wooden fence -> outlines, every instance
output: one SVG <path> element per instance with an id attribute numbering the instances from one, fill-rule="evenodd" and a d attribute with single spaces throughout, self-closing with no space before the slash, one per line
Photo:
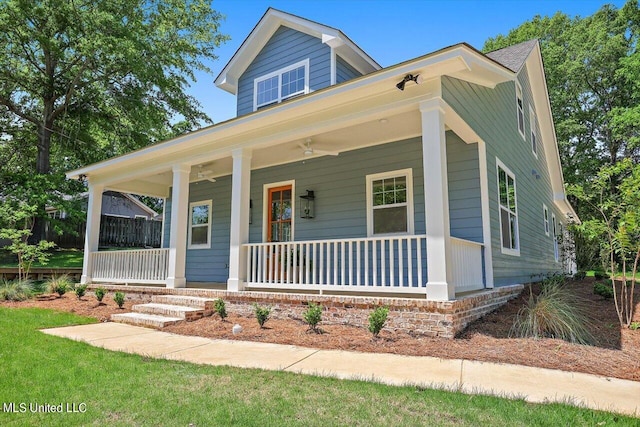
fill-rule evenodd
<path id="1" fill-rule="evenodd" d="M 102 215 L 100 223 L 100 230 L 99 247 L 125 247 L 136 248 L 134 247 L 159 248 L 161 245 L 162 229 L 162 221 L 114 217 Z M 86 222 L 82 222 L 75 227 L 74 233 L 68 232 L 59 235 L 50 227 L 48 227 L 46 240 L 56 243 L 57 247 L 66 248 L 76 248 L 80 249 L 84 248 L 84 244 L 86 231 Z"/>

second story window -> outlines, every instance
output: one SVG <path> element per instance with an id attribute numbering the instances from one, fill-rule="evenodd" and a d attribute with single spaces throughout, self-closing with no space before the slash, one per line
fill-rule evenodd
<path id="1" fill-rule="evenodd" d="M 537 121 L 535 113 L 530 105 L 529 111 L 530 117 L 531 142 L 533 155 L 534 154 L 536 158 L 538 154 L 537 144 L 538 146 L 537 129 Z"/>
<path id="2" fill-rule="evenodd" d="M 523 138 L 525 137 L 524 110 L 522 86 L 516 81 L 515 83 L 516 91 L 517 120 L 518 128 L 520 133 Z"/>
<path id="3" fill-rule="evenodd" d="M 254 111 L 260 108 L 271 104 L 278 103 L 295 96 L 309 92 L 309 60 L 307 59 L 269 74 L 259 77 L 254 80 Z"/>

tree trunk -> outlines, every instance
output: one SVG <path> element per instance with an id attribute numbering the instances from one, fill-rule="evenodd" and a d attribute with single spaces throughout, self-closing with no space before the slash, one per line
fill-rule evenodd
<path id="1" fill-rule="evenodd" d="M 52 121 L 45 119 L 44 123 L 38 127 L 38 147 L 36 162 L 36 173 L 40 175 L 46 175 L 50 173 L 50 160 L 51 132 L 53 125 Z M 42 204 L 37 207 L 37 214 L 34 220 L 34 224 L 31 238 L 29 239 L 31 244 L 35 244 L 40 241 L 46 239 L 46 205 Z M 47 118 L 50 114 L 51 107 L 45 105 L 45 112 L 44 117 Z"/>

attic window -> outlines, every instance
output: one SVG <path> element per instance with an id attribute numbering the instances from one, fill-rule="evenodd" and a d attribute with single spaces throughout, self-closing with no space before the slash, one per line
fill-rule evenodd
<path id="1" fill-rule="evenodd" d="M 517 81 L 515 82 L 516 92 L 517 119 L 518 129 L 522 137 L 525 138 L 524 110 L 523 105 L 523 93 L 521 85 Z"/>
<path id="2" fill-rule="evenodd" d="M 254 111 L 260 108 L 271 104 L 278 103 L 298 95 L 304 94 L 309 92 L 309 60 L 307 59 L 268 74 L 254 79 Z"/>

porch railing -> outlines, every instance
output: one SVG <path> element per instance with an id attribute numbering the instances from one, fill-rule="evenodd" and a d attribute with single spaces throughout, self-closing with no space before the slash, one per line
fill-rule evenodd
<path id="1" fill-rule="evenodd" d="M 483 245 L 479 243 L 459 238 L 451 237 L 451 253 L 452 275 L 452 280 L 456 287 L 456 293 L 465 292 L 484 288 Z"/>
<path id="2" fill-rule="evenodd" d="M 400 293 L 425 293 L 427 280 L 426 251 L 426 235 L 377 238 L 364 238 L 245 244 L 247 255 L 247 285 L 251 287 L 303 290 L 332 290 L 361 292 Z M 452 237 L 451 244 L 453 282 L 456 286 L 456 292 L 463 292 L 483 288 L 482 244 Z"/>
<path id="3" fill-rule="evenodd" d="M 245 245 L 248 257 L 247 268 L 247 285 L 254 286 L 287 289 L 301 289 L 355 291 L 402 293 L 424 293 L 426 280 L 426 235 L 379 238 L 364 238 L 286 242 L 276 243 L 258 243 Z"/>
<path id="4" fill-rule="evenodd" d="M 92 280 L 98 282 L 104 282 L 117 281 L 127 283 L 158 284 L 164 284 L 168 275 L 168 271 L 169 249 L 146 249 L 142 250 L 102 251 L 91 253 L 92 275 Z"/>

